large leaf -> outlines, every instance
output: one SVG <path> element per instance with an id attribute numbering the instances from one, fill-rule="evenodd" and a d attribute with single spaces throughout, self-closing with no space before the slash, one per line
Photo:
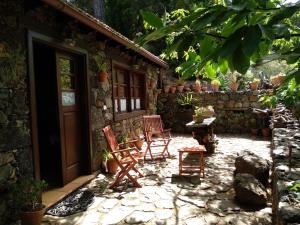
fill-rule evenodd
<path id="1" fill-rule="evenodd" d="M 299 11 L 299 6 L 293 6 L 289 7 L 283 7 L 272 17 L 271 18 L 268 23 L 268 25 L 273 25 L 283 20 L 283 19 L 291 17 L 292 15 L 298 11 Z"/>
<path id="2" fill-rule="evenodd" d="M 234 67 L 234 69 L 238 71 L 239 73 L 244 74 L 246 73 L 250 65 L 250 58 L 245 55 L 239 45 L 239 48 L 237 48 L 232 57 L 232 63 Z"/>
<path id="3" fill-rule="evenodd" d="M 245 55 L 249 57 L 255 52 L 259 45 L 261 36 L 261 32 L 260 28 L 256 25 L 257 26 L 251 26 L 248 28 L 244 38 L 242 41 L 242 48 Z"/>
<path id="4" fill-rule="evenodd" d="M 221 57 L 226 57 L 231 55 L 236 49 L 240 44 L 240 39 L 241 41 L 242 36 L 246 35 L 245 34 L 246 27 L 242 27 L 234 32 L 227 40 L 222 47 L 220 54 Z"/>
<path id="5" fill-rule="evenodd" d="M 205 70 L 207 77 L 208 78 L 212 80 L 213 79 L 216 77 L 216 69 L 214 65 L 210 62 L 208 62 L 207 64 L 206 62 L 205 69 Z"/>
<path id="6" fill-rule="evenodd" d="M 155 14 L 151 12 L 140 10 L 140 13 L 145 21 L 151 26 L 155 28 L 159 28 L 163 27 L 163 21 Z"/>

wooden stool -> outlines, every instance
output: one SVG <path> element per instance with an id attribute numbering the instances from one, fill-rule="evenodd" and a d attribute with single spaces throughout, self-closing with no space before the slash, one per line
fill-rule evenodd
<path id="1" fill-rule="evenodd" d="M 206 149 L 204 145 L 198 145 L 200 146 L 189 147 L 185 147 L 178 150 L 179 154 L 179 172 L 180 176 L 182 173 L 198 173 L 201 175 L 202 172 L 204 178 L 205 174 L 204 176 L 204 152 L 206 152 Z M 183 153 L 194 154 L 198 155 L 199 157 L 199 163 L 198 165 L 194 165 L 186 163 L 183 162 Z"/>

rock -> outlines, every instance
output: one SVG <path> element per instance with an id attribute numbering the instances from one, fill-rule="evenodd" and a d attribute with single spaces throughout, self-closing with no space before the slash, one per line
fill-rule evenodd
<path id="1" fill-rule="evenodd" d="M 251 174 L 257 179 L 265 186 L 267 185 L 269 177 L 270 164 L 268 160 L 266 160 L 251 152 L 247 151 L 244 154 L 236 158 L 235 165 L 236 169 L 235 173 L 247 173 Z"/>
<path id="2" fill-rule="evenodd" d="M 235 177 L 234 183 L 234 187 L 236 195 L 236 199 L 241 203 L 258 206 L 266 205 L 267 201 L 267 193 L 265 188 L 253 175 L 245 173 L 237 173 Z"/>

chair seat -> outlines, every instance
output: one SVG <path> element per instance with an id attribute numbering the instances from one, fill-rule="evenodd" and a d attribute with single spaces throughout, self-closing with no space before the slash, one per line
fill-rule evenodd
<path id="1" fill-rule="evenodd" d="M 206 148 L 202 145 L 198 146 L 188 147 L 184 147 L 178 150 L 178 152 L 182 152 L 193 153 L 202 152 L 206 152 Z"/>

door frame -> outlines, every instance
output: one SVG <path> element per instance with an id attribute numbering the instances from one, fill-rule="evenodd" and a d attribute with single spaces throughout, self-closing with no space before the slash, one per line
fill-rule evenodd
<path id="1" fill-rule="evenodd" d="M 61 51 L 67 52 L 71 54 L 75 54 L 82 57 L 83 69 L 83 79 L 84 83 L 82 92 L 84 93 L 84 99 L 82 109 L 83 109 L 84 125 L 86 134 L 85 138 L 85 143 L 88 150 L 87 154 L 87 161 L 84 166 L 84 172 L 88 174 L 92 173 L 91 157 L 92 153 L 91 150 L 92 142 L 91 119 L 90 94 L 89 95 L 90 87 L 90 83 L 88 77 L 87 71 L 88 61 L 88 52 L 84 49 L 67 45 L 62 43 L 57 39 L 28 29 L 27 34 L 28 58 L 28 70 L 29 78 L 30 96 L 31 118 L 31 125 L 32 145 L 33 153 L 34 175 L 35 179 L 41 179 L 40 168 L 39 148 L 38 139 L 38 125 L 37 118 L 36 95 L 34 65 L 34 55 L 33 48 L 34 42 L 43 44 L 58 50 Z"/>

